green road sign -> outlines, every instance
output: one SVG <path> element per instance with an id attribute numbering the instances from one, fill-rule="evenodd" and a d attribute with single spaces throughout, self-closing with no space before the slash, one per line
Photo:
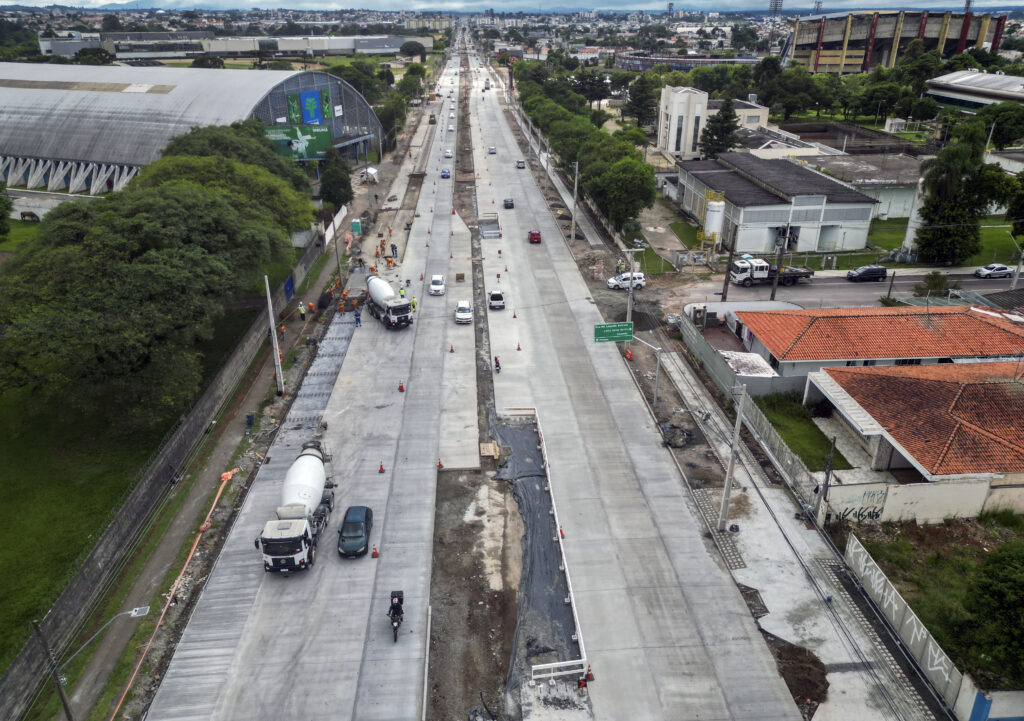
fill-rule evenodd
<path id="1" fill-rule="evenodd" d="M 630 341 L 633 336 L 633 322 L 623 322 L 621 323 L 598 324 L 594 326 L 594 342 L 623 342 Z"/>

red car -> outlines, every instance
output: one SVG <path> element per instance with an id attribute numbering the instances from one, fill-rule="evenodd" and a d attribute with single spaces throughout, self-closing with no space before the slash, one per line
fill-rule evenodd
<path id="1" fill-rule="evenodd" d="M 541 243 L 541 235 L 540 231 L 536 230 L 531 230 L 528 234 L 528 239 L 529 243 Z"/>

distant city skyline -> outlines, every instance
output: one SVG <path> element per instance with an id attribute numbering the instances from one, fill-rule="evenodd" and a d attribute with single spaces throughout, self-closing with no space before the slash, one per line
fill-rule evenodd
<path id="1" fill-rule="evenodd" d="M 86 0 L 75 4 L 76 9 L 101 11 L 147 9 L 184 10 L 268 10 L 273 9 L 314 11 L 361 10 L 396 12 L 401 10 L 472 13 L 493 9 L 497 12 L 560 13 L 596 10 L 600 11 L 633 12 L 640 10 L 657 15 L 665 12 L 668 3 L 652 6 L 650 2 L 624 3 L 611 3 L 601 0 L 589 5 L 570 4 L 544 8 L 517 0 L 411 0 L 397 3 L 393 6 L 367 7 L 364 1 L 351 5 L 320 0 L 275 0 L 259 1 L 240 7 L 237 0 L 165 0 L 157 4 L 146 0 L 112 4 L 109 0 Z M 893 5 L 881 3 L 876 5 L 866 4 L 861 0 L 837 0 L 823 4 L 822 12 L 839 12 L 862 9 L 880 10 L 919 9 L 963 11 L 963 5 L 941 5 L 925 2 L 910 2 Z M 730 4 L 727 10 L 768 15 L 767 0 L 739 0 Z M 691 10 L 707 12 L 723 9 L 720 0 L 697 0 L 684 4 L 676 3 L 675 11 Z M 988 12 L 997 10 L 1011 12 L 1016 7 L 993 1 L 977 0 L 974 4 L 974 12 Z M 805 0 L 798 2 L 784 2 L 783 11 L 787 13 L 800 12 L 812 12 L 813 0 Z M 11 4 L 25 7 L 42 8 L 55 4 L 50 0 L 22 0 Z"/>

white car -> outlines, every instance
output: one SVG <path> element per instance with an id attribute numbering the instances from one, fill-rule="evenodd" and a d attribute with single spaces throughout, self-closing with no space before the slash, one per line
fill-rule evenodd
<path id="1" fill-rule="evenodd" d="M 496 147 L 494 146 L 489 146 L 488 151 L 489 154 L 496 154 Z"/>
<path id="2" fill-rule="evenodd" d="M 1010 268 L 1004 265 L 993 263 L 981 268 L 976 269 L 975 274 L 977 277 L 984 278 L 993 278 L 1010 277 L 1013 272 Z"/>
<path id="3" fill-rule="evenodd" d="M 627 289 L 631 285 L 636 289 L 644 288 L 646 284 L 646 278 L 642 272 L 635 272 L 633 273 L 623 273 L 608 279 L 607 282 L 607 287 L 611 289 Z"/>
<path id="4" fill-rule="evenodd" d="M 472 307 L 469 301 L 462 300 L 457 303 L 454 314 L 454 319 L 457 324 L 467 324 L 472 323 L 473 319 Z"/>
<path id="5" fill-rule="evenodd" d="M 505 309 L 505 300 L 503 291 L 499 290 L 494 290 L 489 293 L 488 300 L 488 305 L 490 309 Z"/>
<path id="6" fill-rule="evenodd" d="M 430 284 L 428 288 L 428 295 L 444 295 L 446 291 L 445 280 L 444 275 L 431 275 Z"/>
<path id="7" fill-rule="evenodd" d="M 454 131 L 454 126 L 450 124 L 449 123 L 448 130 L 450 132 Z"/>
<path id="8" fill-rule="evenodd" d="M 454 111 L 449 115 L 450 119 L 454 119 L 455 117 Z"/>
<path id="9" fill-rule="evenodd" d="M 445 149 L 444 153 L 444 157 L 447 158 L 452 158 L 453 154 L 451 149 Z"/>

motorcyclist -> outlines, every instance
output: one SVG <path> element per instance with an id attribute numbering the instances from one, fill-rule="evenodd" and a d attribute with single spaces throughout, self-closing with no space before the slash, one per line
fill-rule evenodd
<path id="1" fill-rule="evenodd" d="M 500 362 L 498 356 L 494 356 L 494 362 L 495 370 L 500 373 L 500 367 L 501 369 Z"/>
<path id="2" fill-rule="evenodd" d="M 404 613 L 402 602 L 396 595 L 391 598 L 391 605 L 388 614 L 389 618 L 402 620 Z"/>

